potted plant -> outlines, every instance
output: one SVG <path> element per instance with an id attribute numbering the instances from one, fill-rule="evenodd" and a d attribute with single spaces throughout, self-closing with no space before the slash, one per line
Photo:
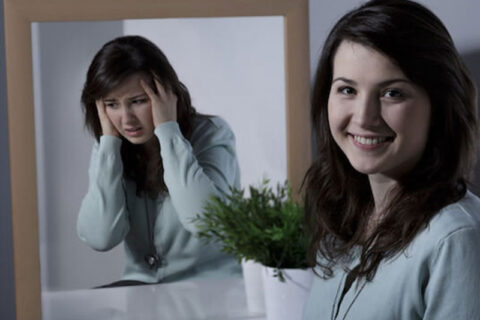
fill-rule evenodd
<path id="1" fill-rule="evenodd" d="M 222 251 L 233 255 L 240 261 L 252 260 L 265 266 L 263 273 L 265 292 L 265 298 L 268 319 L 281 319 L 276 315 L 271 315 L 270 308 L 277 309 L 277 313 L 283 313 L 282 309 L 277 306 L 269 308 L 269 301 L 277 301 L 285 306 L 289 303 L 288 309 L 292 312 L 296 312 L 290 302 L 281 302 L 277 300 L 290 300 L 291 297 L 276 298 L 269 295 L 277 291 L 283 295 L 288 294 L 292 289 L 285 289 L 285 285 L 298 285 L 298 281 L 292 278 L 292 274 L 299 270 L 304 270 L 310 267 L 307 261 L 306 254 L 308 239 L 304 231 L 303 223 L 304 213 L 303 205 L 293 199 L 291 189 L 288 183 L 278 184 L 275 189 L 269 186 L 269 181 L 265 180 L 257 187 L 249 185 L 247 197 L 244 190 L 232 189 L 225 199 L 214 197 L 208 202 L 202 214 L 198 214 L 194 220 L 199 231 L 198 236 L 207 242 L 218 241 L 222 244 Z M 305 297 L 308 292 L 311 279 L 311 272 L 307 272 L 306 282 L 306 286 L 301 285 Z M 269 286 L 279 287 L 267 290 Z M 275 282 L 267 282 L 273 277 Z M 304 307 L 302 302 L 300 307 Z"/>

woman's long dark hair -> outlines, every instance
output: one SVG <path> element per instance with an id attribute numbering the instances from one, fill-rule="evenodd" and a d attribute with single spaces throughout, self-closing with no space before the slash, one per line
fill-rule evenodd
<path id="1" fill-rule="evenodd" d="M 310 262 L 319 266 L 323 277 L 331 277 L 336 266 L 358 248 L 361 248 L 360 265 L 356 270 L 357 276 L 371 280 L 382 260 L 390 258 L 404 250 L 417 234 L 426 227 L 431 219 L 441 208 L 462 198 L 466 192 L 466 186 L 473 168 L 478 134 L 476 88 L 454 45 L 446 28 L 433 13 L 420 4 L 407 0 L 374 0 L 366 3 L 343 16 L 335 25 L 326 40 L 318 66 L 313 89 L 311 115 L 318 145 L 317 158 L 305 176 L 304 185 L 306 196 L 306 225 L 312 239 L 309 254 Z M 371 233 L 367 234 L 367 222 L 374 207 L 373 198 L 367 176 L 356 171 L 336 144 L 330 132 L 327 107 L 333 72 L 333 59 L 340 44 L 344 39 L 372 48 L 388 56 L 410 80 L 426 90 L 430 99 L 432 111 L 427 144 L 422 157 L 413 170 L 401 178 L 396 188 L 390 194 L 392 198 L 382 221 Z"/>
<path id="2" fill-rule="evenodd" d="M 154 75 L 162 85 L 171 90 L 177 97 L 177 121 L 185 138 L 189 139 L 193 128 L 193 122 L 196 112 L 192 105 L 188 90 L 179 80 L 176 73 L 167 58 L 157 46 L 145 38 L 138 36 L 124 36 L 112 40 L 104 45 L 95 56 L 88 70 L 86 79 L 82 93 L 81 99 L 85 115 L 85 125 L 98 141 L 102 133 L 101 125 L 95 103 L 96 100 L 101 98 L 117 87 L 127 78 L 136 73 L 142 72 L 148 75 Z M 163 165 L 160 157 L 148 160 L 145 148 L 141 145 L 134 145 L 122 137 L 121 153 L 124 166 L 124 176 L 136 182 L 138 195 L 144 193 L 154 197 L 163 191 L 168 191 L 163 179 Z M 154 161 L 156 165 L 153 174 L 147 174 L 147 161 Z M 150 87 L 155 88 L 152 77 Z M 156 139 L 158 149 L 160 147 Z"/>

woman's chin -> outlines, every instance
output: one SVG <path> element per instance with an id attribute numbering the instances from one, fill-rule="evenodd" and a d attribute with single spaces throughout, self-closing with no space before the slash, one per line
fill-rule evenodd
<path id="1" fill-rule="evenodd" d="M 369 175 L 379 173 L 381 172 L 381 168 L 375 165 L 372 165 L 372 163 L 353 163 L 351 162 L 352 167 L 358 172 L 362 174 Z"/>
<path id="2" fill-rule="evenodd" d="M 131 143 L 137 145 L 144 144 L 150 141 L 154 136 L 153 131 L 151 134 L 147 135 L 135 136 L 127 135 L 123 135 L 124 138 Z"/>

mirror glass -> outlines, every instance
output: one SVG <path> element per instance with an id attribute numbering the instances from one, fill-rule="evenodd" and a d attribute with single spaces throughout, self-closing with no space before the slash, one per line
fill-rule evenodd
<path id="1" fill-rule="evenodd" d="M 202 113 L 220 115 L 230 124 L 236 136 L 236 145 L 242 176 L 242 187 L 259 183 L 266 176 L 274 183 L 286 180 L 286 140 L 284 46 L 283 17 L 268 17 L 194 18 L 87 22 L 41 22 L 32 24 L 32 45 L 34 73 L 34 87 L 40 246 L 42 290 L 53 291 L 89 288 L 119 280 L 123 269 L 123 245 L 118 246 L 109 252 L 96 252 L 81 242 L 76 235 L 76 220 L 81 201 L 87 190 L 89 158 L 94 140 L 84 128 L 80 97 L 87 69 L 94 55 L 105 42 L 122 35 L 141 35 L 156 43 L 169 59 L 180 79 L 189 89 L 195 108 Z"/>

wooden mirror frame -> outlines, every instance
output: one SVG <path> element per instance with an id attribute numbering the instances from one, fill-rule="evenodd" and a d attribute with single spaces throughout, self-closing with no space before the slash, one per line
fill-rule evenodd
<path id="1" fill-rule="evenodd" d="M 37 190 L 33 90 L 31 28 L 31 22 L 64 21 L 114 20 L 152 18 L 259 16 L 284 16 L 286 112 L 287 152 L 287 176 L 298 198 L 298 189 L 305 173 L 311 162 L 311 150 L 309 106 L 310 77 L 309 72 L 309 39 L 308 0 L 128 0 L 4 0 L 4 8 L 8 124 L 10 161 L 12 220 L 12 233 L 16 314 L 16 319 L 41 319 L 41 295 L 37 199 Z"/>

